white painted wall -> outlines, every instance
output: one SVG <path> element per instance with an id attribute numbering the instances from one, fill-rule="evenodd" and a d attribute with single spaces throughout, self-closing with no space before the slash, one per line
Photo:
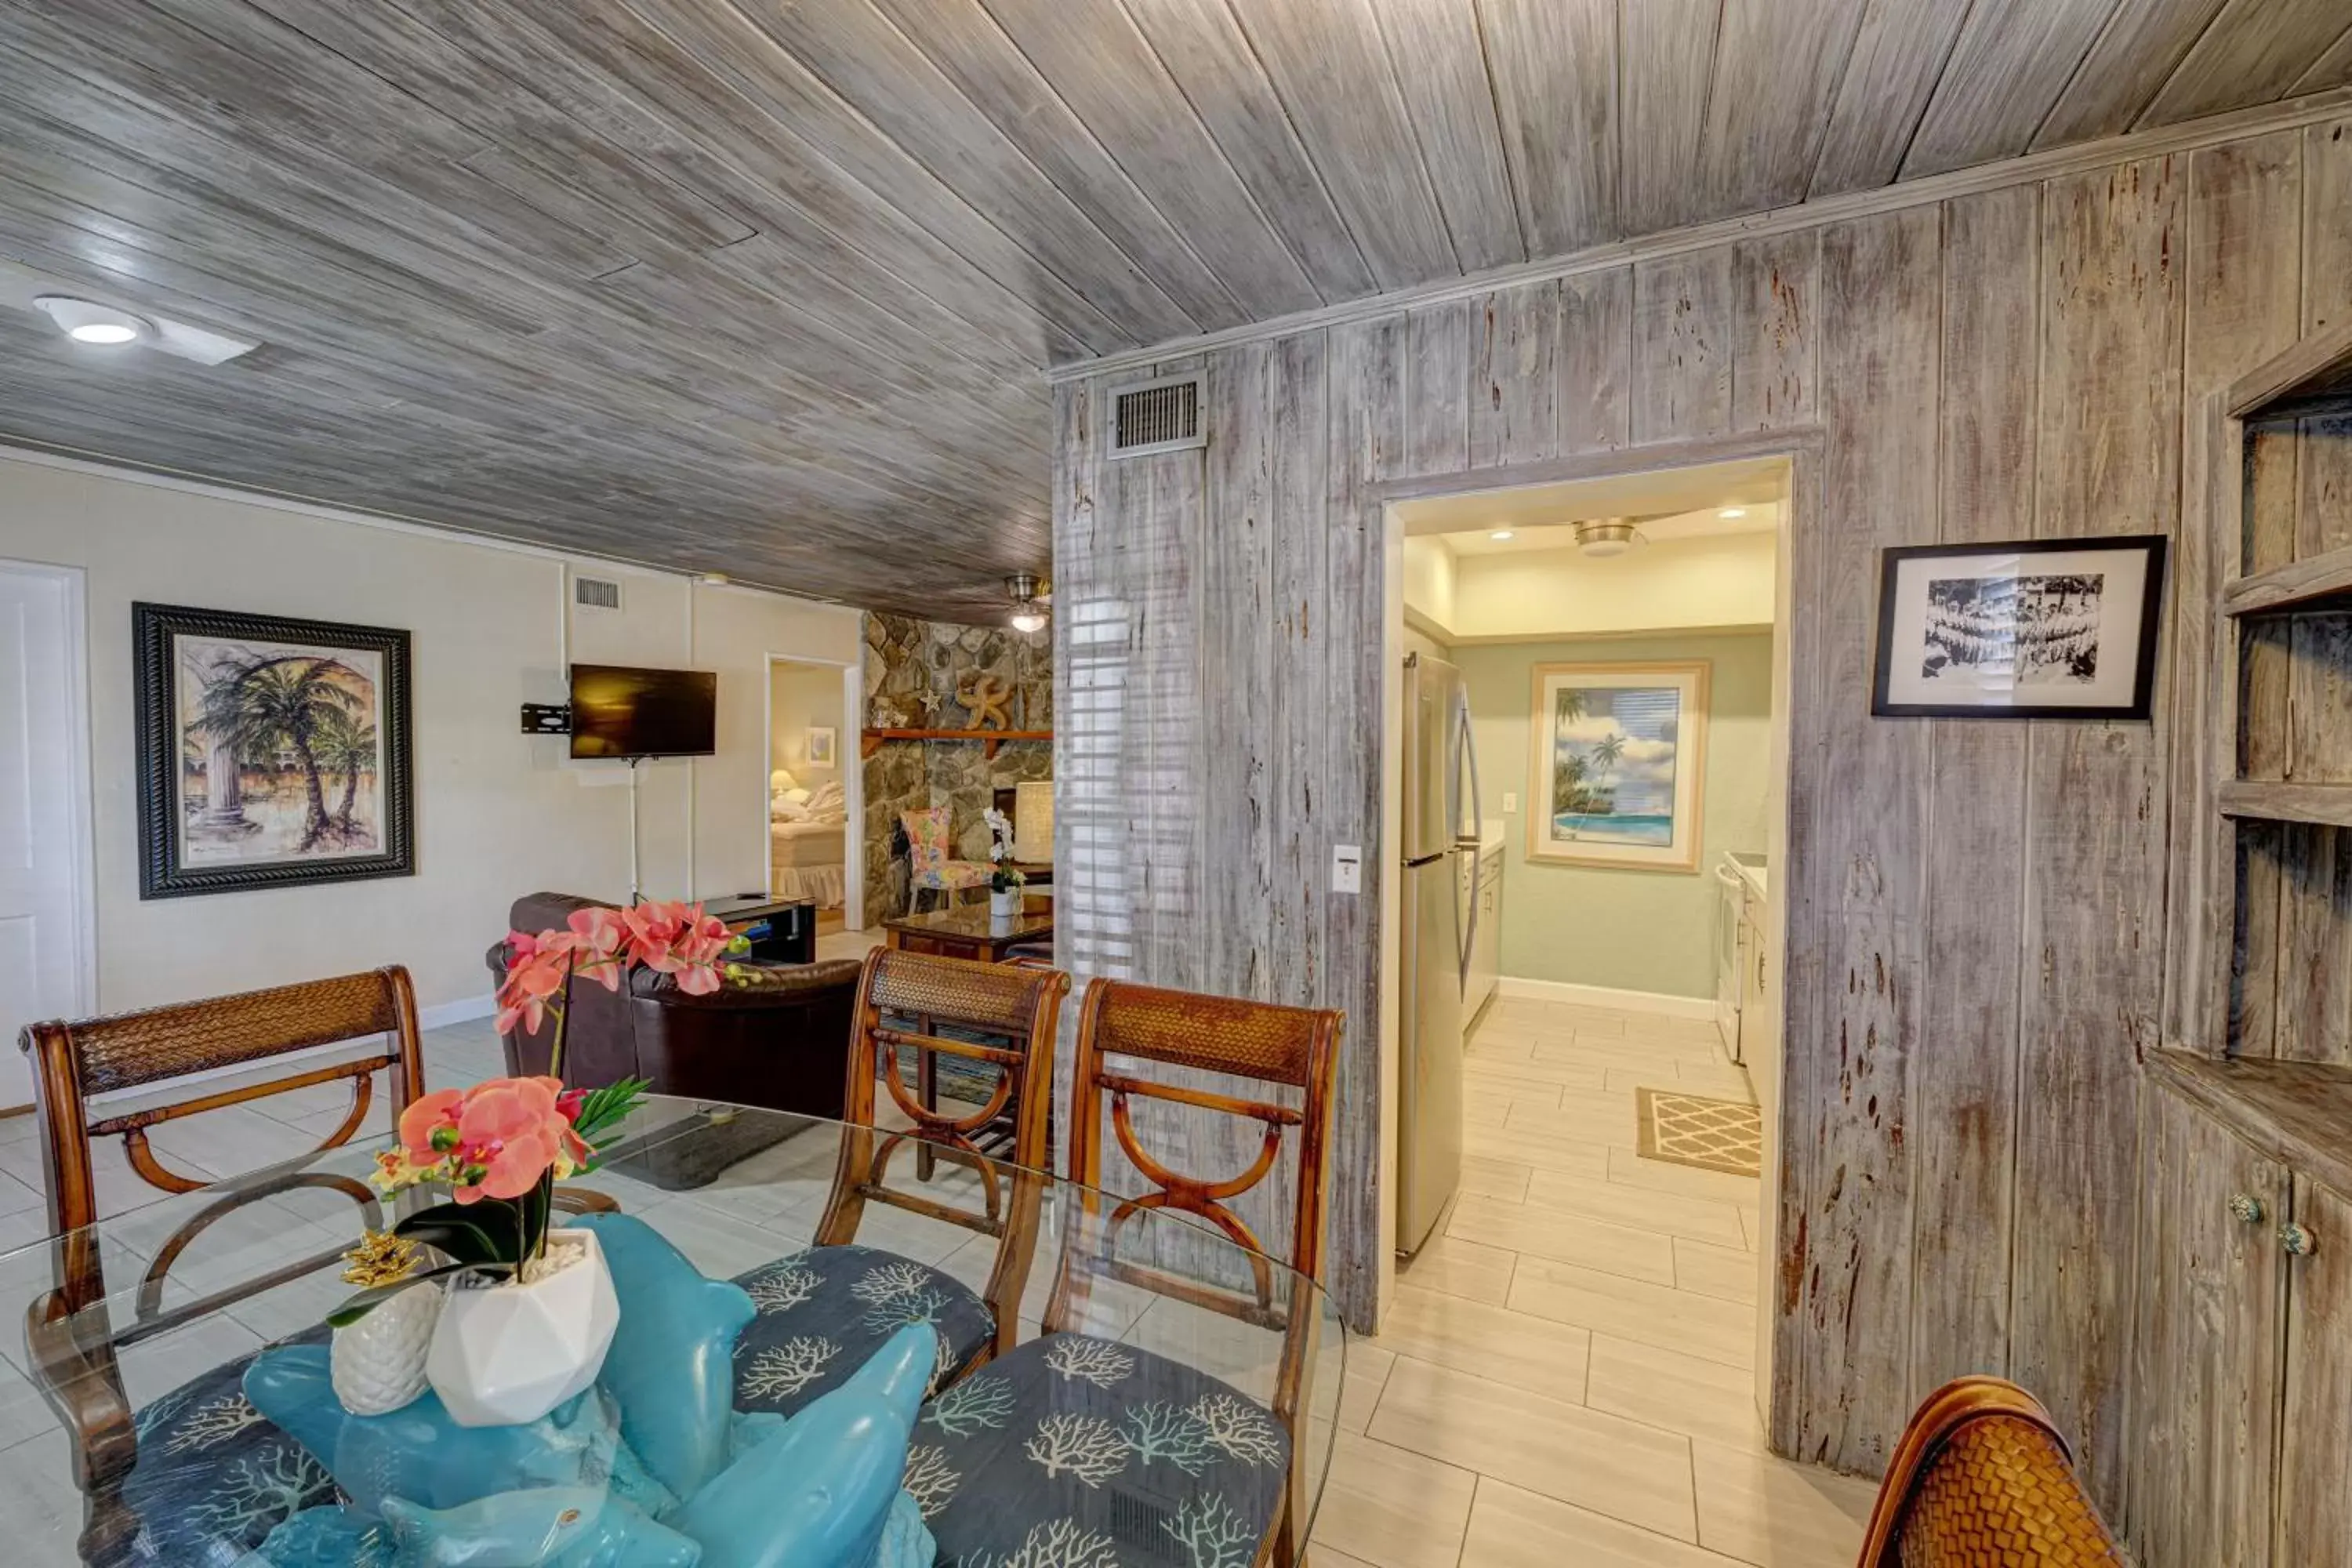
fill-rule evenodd
<path id="1" fill-rule="evenodd" d="M 832 666 L 777 662 L 773 668 L 772 691 L 772 768 L 787 768 L 802 786 L 812 790 L 842 779 L 840 762 L 844 742 L 855 747 L 855 738 L 845 718 L 846 700 L 841 668 Z M 821 726 L 835 729 L 835 763 L 820 766 L 808 761 L 806 731 Z"/>
<path id="2" fill-rule="evenodd" d="M 1448 613 L 1415 597 L 1415 574 L 1407 572 L 1406 605 L 1449 635 L 1444 639 L 1455 645 L 1558 636 L 1614 636 L 1667 630 L 1757 629 L 1772 626 L 1775 607 L 1775 534 L 1766 531 L 1695 538 L 1656 540 L 1619 557 L 1594 560 L 1573 549 L 1470 553 L 1453 557 Z M 1423 574 L 1424 592 L 1440 592 L 1437 575 Z M 1410 538 L 1408 551 L 1423 542 Z"/>
<path id="3" fill-rule="evenodd" d="M 628 794 L 624 765 L 571 763 L 563 739 L 520 734 L 520 704 L 562 701 L 569 660 L 712 668 L 719 677 L 717 755 L 641 768 L 643 884 L 649 896 L 720 896 L 765 887 L 766 662 L 770 654 L 855 663 L 862 650 L 857 611 L 590 561 L 576 565 L 625 583 L 622 612 L 570 611 L 567 562 L 557 555 L 0 450 L 0 555 L 87 571 L 100 1010 L 115 1011 L 399 963 L 410 967 L 423 1005 L 452 1009 L 479 1001 L 489 988 L 482 957 L 517 894 L 543 888 L 618 899 L 628 889 Z M 140 600 L 406 628 L 412 634 L 418 874 L 409 878 L 142 902 L 138 895 L 131 604 Z"/>

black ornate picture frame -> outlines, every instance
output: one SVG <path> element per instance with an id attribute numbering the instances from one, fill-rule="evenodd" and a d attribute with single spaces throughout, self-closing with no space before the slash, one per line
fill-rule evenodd
<path id="1" fill-rule="evenodd" d="M 403 630 L 143 603 L 132 605 L 137 717 L 141 897 L 155 899 L 415 874 L 410 634 Z"/>

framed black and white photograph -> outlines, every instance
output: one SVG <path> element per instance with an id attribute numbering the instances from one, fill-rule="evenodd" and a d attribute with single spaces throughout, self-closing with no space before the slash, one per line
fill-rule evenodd
<path id="1" fill-rule="evenodd" d="M 141 890 L 145 899 L 414 874 L 409 633 L 398 630 L 141 603 L 133 605 L 140 788 Z"/>
<path id="2" fill-rule="evenodd" d="M 2151 708 L 2168 541 L 2161 535 L 1891 548 L 1884 552 L 1873 713 L 1883 716 L 2147 719 Z"/>

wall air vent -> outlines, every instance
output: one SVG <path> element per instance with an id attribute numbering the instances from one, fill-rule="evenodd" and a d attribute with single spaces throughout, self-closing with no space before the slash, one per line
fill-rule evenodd
<path id="1" fill-rule="evenodd" d="M 583 608 L 617 611 L 622 608 L 622 591 L 620 582 L 576 575 L 573 580 L 575 605 Z"/>
<path id="2" fill-rule="evenodd" d="M 1202 374 L 1193 374 L 1116 386 L 1108 394 L 1112 410 L 1110 457 L 1124 458 L 1205 447 L 1207 439 L 1202 407 Z"/>

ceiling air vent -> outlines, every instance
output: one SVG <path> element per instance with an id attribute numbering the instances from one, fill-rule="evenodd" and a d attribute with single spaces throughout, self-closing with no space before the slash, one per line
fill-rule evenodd
<path id="1" fill-rule="evenodd" d="M 1111 457 L 1123 458 L 1204 447 L 1207 439 L 1202 414 L 1202 375 L 1194 374 L 1117 386 L 1109 393 L 1113 414 Z"/>
<path id="2" fill-rule="evenodd" d="M 622 608 L 622 590 L 618 581 L 576 576 L 574 580 L 575 603 L 579 607 L 617 611 Z"/>

